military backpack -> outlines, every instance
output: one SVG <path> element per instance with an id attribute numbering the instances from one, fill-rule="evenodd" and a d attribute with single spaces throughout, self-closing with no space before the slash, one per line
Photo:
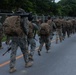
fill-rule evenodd
<path id="1" fill-rule="evenodd" d="M 22 31 L 20 20 L 21 20 L 20 16 L 9 16 L 11 17 L 7 17 L 4 22 L 3 25 L 4 32 L 6 35 L 13 36 L 21 36 L 23 33 L 23 29 Z"/>
<path id="2" fill-rule="evenodd" d="M 47 23 L 42 23 L 40 27 L 39 34 L 39 35 L 44 36 L 49 36 L 50 34 L 51 29 L 49 24 Z"/>

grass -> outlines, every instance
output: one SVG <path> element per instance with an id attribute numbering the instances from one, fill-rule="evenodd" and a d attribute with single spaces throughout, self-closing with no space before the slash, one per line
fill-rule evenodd
<path id="1" fill-rule="evenodd" d="M 6 41 L 6 36 L 4 36 L 2 40 L 2 42 Z"/>

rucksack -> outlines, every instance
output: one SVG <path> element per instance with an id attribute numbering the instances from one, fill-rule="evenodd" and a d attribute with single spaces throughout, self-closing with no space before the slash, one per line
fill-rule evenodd
<path id="1" fill-rule="evenodd" d="M 61 20 L 58 19 L 54 21 L 56 25 L 57 26 L 55 27 L 60 29 L 62 24 Z"/>
<path id="2" fill-rule="evenodd" d="M 47 24 L 49 23 L 42 23 L 40 27 L 39 34 L 39 35 L 44 36 L 49 36 L 50 35 L 50 31 L 51 31 L 50 25 Z"/>
<path id="3" fill-rule="evenodd" d="M 21 36 L 23 34 L 23 30 L 21 29 L 20 20 L 21 19 L 20 16 L 9 16 L 11 17 L 7 17 L 4 22 L 3 24 L 4 32 L 6 35 L 13 36 Z"/>
<path id="4" fill-rule="evenodd" d="M 66 21 L 66 27 L 69 28 L 71 27 L 71 21 L 69 20 L 70 21 Z"/>

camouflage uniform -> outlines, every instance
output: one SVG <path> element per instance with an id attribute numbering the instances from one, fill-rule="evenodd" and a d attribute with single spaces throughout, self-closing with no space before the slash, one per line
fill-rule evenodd
<path id="1" fill-rule="evenodd" d="M 34 38 L 28 38 L 28 45 L 30 45 L 30 49 L 29 58 L 31 60 L 33 60 L 33 57 L 36 46 L 36 42 L 35 42 Z"/>
<path id="2" fill-rule="evenodd" d="M 40 45 L 38 51 L 39 56 L 40 55 L 39 51 L 41 51 L 44 44 L 45 42 L 45 46 L 48 53 L 48 50 L 50 50 L 51 41 L 50 40 L 50 36 L 46 37 L 47 36 L 40 36 L 39 41 Z"/>
<path id="3" fill-rule="evenodd" d="M 10 61 L 11 59 L 10 64 L 10 68 L 13 68 L 15 65 L 16 58 L 16 54 L 18 46 L 20 47 L 23 54 L 23 56 L 26 64 L 28 61 L 28 49 L 27 40 L 25 39 L 28 39 L 24 36 L 20 37 L 12 37 L 11 50 L 11 57 Z"/>
<path id="4" fill-rule="evenodd" d="M 54 22 L 52 21 L 50 17 L 49 16 L 47 22 L 50 26 L 51 29 L 50 36 L 51 41 L 53 37 L 53 28 Z"/>
<path id="5" fill-rule="evenodd" d="M 56 28 L 56 43 L 58 43 L 58 36 L 61 43 L 62 41 L 62 21 L 60 19 L 56 19 L 58 20 L 55 20 Z"/>
<path id="6" fill-rule="evenodd" d="M 63 35 L 62 36 L 64 41 L 66 34 L 66 21 L 64 19 L 62 22 L 62 31 Z"/>
<path id="7" fill-rule="evenodd" d="M 72 32 L 74 35 L 75 31 L 75 19 L 72 19 L 72 25 L 73 23 L 72 28 Z"/>
<path id="8" fill-rule="evenodd" d="M 75 20 L 75 33 L 76 31 L 76 18 Z"/>
<path id="9" fill-rule="evenodd" d="M 28 25 L 31 25 L 33 27 L 29 27 L 32 29 L 29 29 L 28 36 L 28 45 L 30 45 L 30 49 L 29 58 L 31 60 L 33 60 L 33 57 L 36 46 L 35 37 L 36 34 L 34 34 L 34 30 L 38 30 L 38 29 L 37 25 L 33 23 L 30 21 L 29 21 Z"/>
<path id="10" fill-rule="evenodd" d="M 66 22 L 66 28 L 67 36 L 70 37 L 71 31 L 71 21 L 69 20 L 67 21 Z"/>
<path id="11" fill-rule="evenodd" d="M 0 22 L 0 49 L 2 49 L 2 44 L 3 32 L 2 24 Z"/>
<path id="12" fill-rule="evenodd" d="M 22 34 L 22 36 L 14 36 L 12 37 L 12 43 L 11 43 L 10 72 L 14 72 L 16 69 L 14 67 L 15 67 L 15 61 L 16 61 L 16 52 L 17 52 L 17 48 L 19 46 L 20 47 L 23 54 L 24 60 L 25 61 L 25 66 L 28 67 L 32 66 L 32 63 L 29 63 L 30 62 L 28 58 L 28 43 L 27 43 L 27 36 L 26 36 L 28 34 L 28 31 L 29 31 L 29 27 L 28 27 L 27 18 L 24 17 L 21 18 L 21 24 L 23 26 L 23 28 L 25 28 L 25 30 L 24 33 Z M 21 9 L 22 12 L 26 12 L 25 11 Z M 24 33 L 26 33 L 24 34 Z M 23 24 L 23 25 L 22 24 Z"/>
<path id="13" fill-rule="evenodd" d="M 8 46 L 10 42 L 10 38 L 7 34 L 6 38 L 6 42 L 5 42 Z"/>
<path id="14" fill-rule="evenodd" d="M 48 53 L 48 50 L 50 50 L 51 41 L 50 40 L 50 32 L 48 36 L 44 35 L 39 35 L 39 41 L 40 45 L 38 49 L 38 55 L 41 55 L 40 52 L 41 51 L 44 44 L 45 42 L 45 46 Z M 47 22 L 47 24 L 48 24 L 48 23 Z M 50 29 L 50 26 L 49 27 Z"/>
<path id="15" fill-rule="evenodd" d="M 41 18 L 40 20 L 39 18 L 36 22 L 36 23 L 38 27 L 38 31 L 40 28 L 40 26 L 42 22 Z"/>
<path id="16" fill-rule="evenodd" d="M 33 27 L 33 31 L 34 37 L 34 39 L 39 28 L 37 24 L 36 23 L 32 23 Z"/>
<path id="17" fill-rule="evenodd" d="M 56 29 L 56 43 L 58 43 L 58 36 L 61 43 L 62 41 L 62 29 Z"/>

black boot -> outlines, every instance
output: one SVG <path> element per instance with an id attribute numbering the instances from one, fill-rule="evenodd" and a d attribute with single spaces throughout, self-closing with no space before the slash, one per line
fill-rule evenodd
<path id="1" fill-rule="evenodd" d="M 40 50 L 39 52 L 38 50 L 38 55 L 41 56 Z"/>

